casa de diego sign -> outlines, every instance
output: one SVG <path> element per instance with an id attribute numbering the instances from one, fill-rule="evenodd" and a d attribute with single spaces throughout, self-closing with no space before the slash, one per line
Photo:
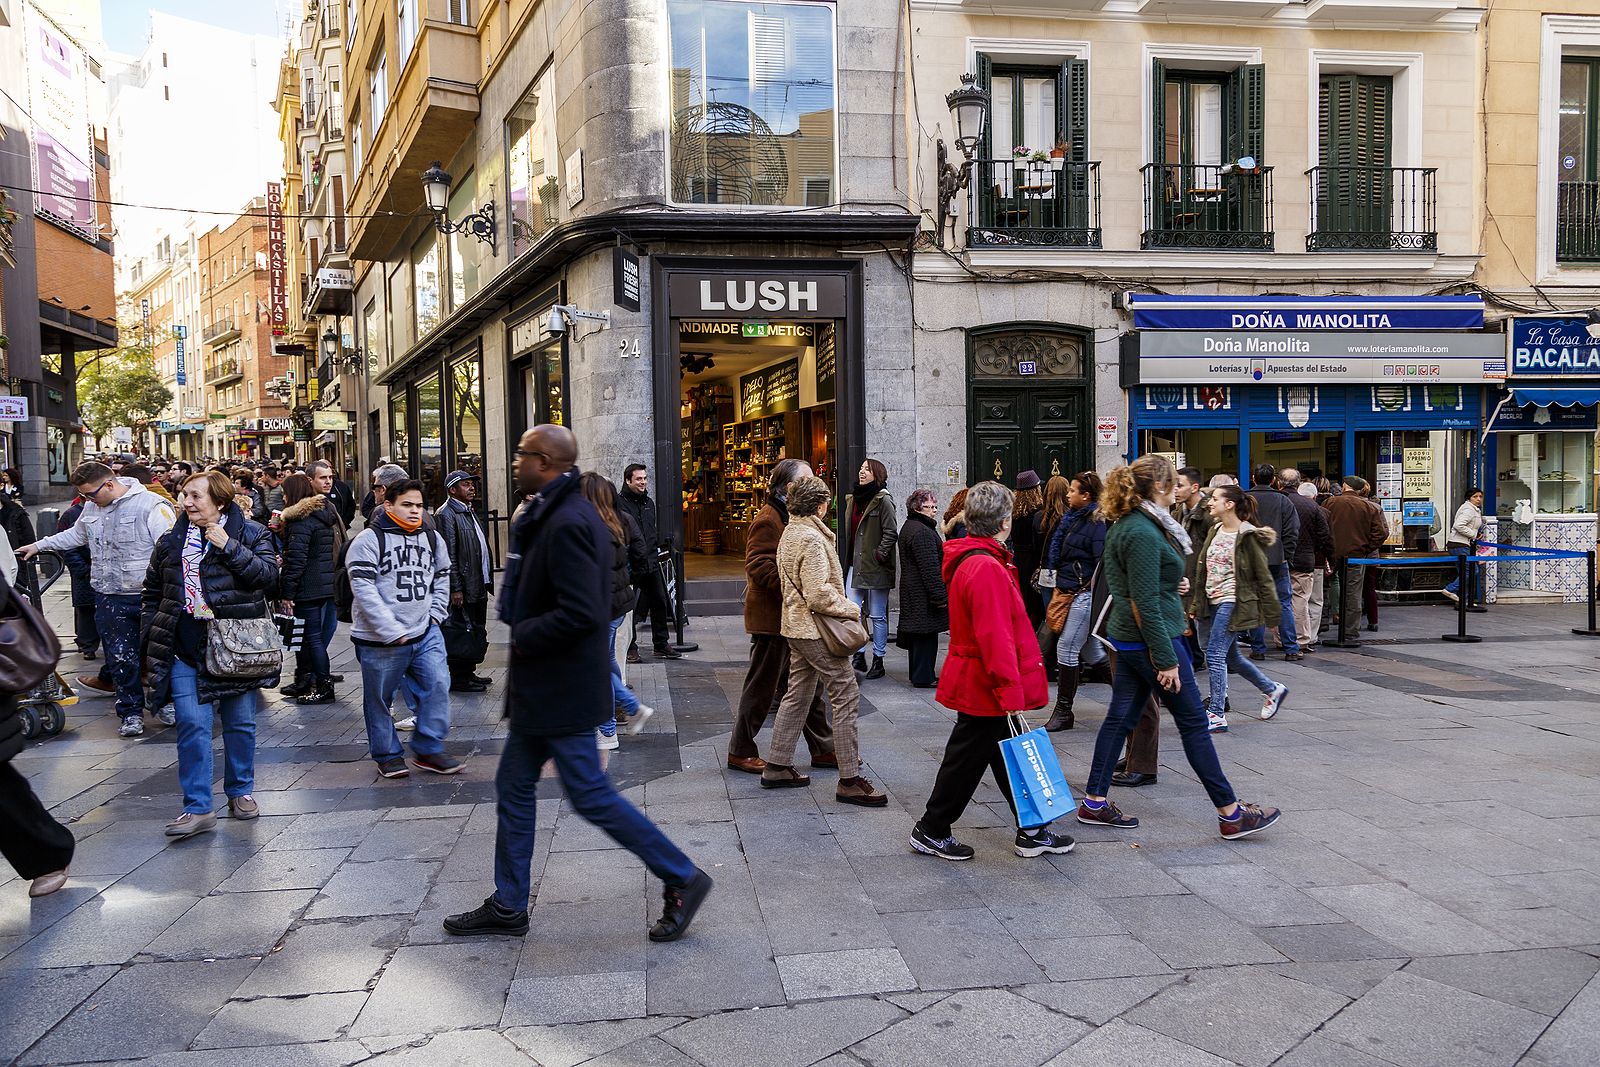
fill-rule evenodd
<path id="1" fill-rule="evenodd" d="M 1589 336 L 1587 319 L 1580 317 L 1530 317 L 1511 320 L 1510 374 L 1514 377 L 1538 378 L 1600 376 L 1600 340 Z"/>

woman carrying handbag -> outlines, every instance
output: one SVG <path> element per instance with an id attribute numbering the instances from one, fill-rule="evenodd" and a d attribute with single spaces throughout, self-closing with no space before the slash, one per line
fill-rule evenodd
<path id="1" fill-rule="evenodd" d="M 1054 593 L 1048 614 L 1052 627 L 1059 618 L 1061 634 L 1056 647 L 1058 670 L 1057 700 L 1045 728 L 1052 733 L 1072 729 L 1075 721 L 1073 708 L 1082 673 L 1081 658 L 1087 653 L 1090 664 L 1104 661 L 1106 655 L 1097 642 L 1087 642 L 1092 614 L 1091 588 L 1104 548 L 1107 524 L 1097 510 L 1102 481 L 1094 471 L 1083 471 L 1072 478 L 1067 496 L 1067 509 L 1057 527 L 1045 558 L 1054 581 Z"/>
<path id="2" fill-rule="evenodd" d="M 252 796 L 257 690 L 276 686 L 281 665 L 280 639 L 267 600 L 276 594 L 280 573 L 271 533 L 239 510 L 234 483 L 218 470 L 189 476 L 180 493 L 181 514 L 172 530 L 156 542 L 143 590 L 143 645 L 154 706 L 172 702 L 177 718 L 179 779 L 184 793 L 184 811 L 164 828 L 168 837 L 188 837 L 214 828 L 212 715 L 221 716 L 225 758 L 224 782 L 230 817 L 250 821 L 260 813 Z"/>
<path id="3" fill-rule="evenodd" d="M 795 480 L 788 489 L 789 521 L 778 543 L 777 563 L 783 600 L 781 631 L 790 646 L 790 677 L 776 719 L 761 781 L 764 788 L 805 787 L 810 779 L 793 768 L 794 752 L 817 684 L 824 684 L 833 709 L 834 743 L 840 777 L 835 798 L 841 802 L 871 807 L 886 806 L 888 797 L 861 775 L 856 723 L 860 694 L 849 654 L 868 640 L 860 622 L 860 610 L 846 592 L 834 534 L 824 518 L 832 494 L 825 482 L 813 476 Z"/>

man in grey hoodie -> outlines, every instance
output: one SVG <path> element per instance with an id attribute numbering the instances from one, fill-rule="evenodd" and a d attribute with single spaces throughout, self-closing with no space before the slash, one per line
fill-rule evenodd
<path id="1" fill-rule="evenodd" d="M 403 681 L 416 699 L 416 723 L 412 738 L 412 762 L 417 768 L 440 774 L 456 774 L 464 765 L 442 751 L 450 722 L 449 674 L 443 640 L 438 624 L 448 616 L 450 591 L 450 558 L 437 532 L 424 526 L 424 492 L 421 482 L 406 479 L 387 488 L 384 505 L 374 510 L 367 528 L 351 542 L 345 558 L 353 596 L 351 636 L 363 676 L 363 708 L 371 754 L 384 778 L 406 777 L 409 771 L 389 708 Z"/>
<path id="2" fill-rule="evenodd" d="M 175 525 L 176 511 L 171 501 L 149 491 L 135 478 L 114 476 L 109 466 L 89 460 L 75 468 L 69 479 L 86 502 L 76 524 L 65 530 L 41 539 L 17 552 L 25 559 L 42 550 L 66 551 L 87 547 L 90 558 L 90 582 L 96 597 L 96 623 L 105 651 L 107 673 L 115 688 L 117 712 L 121 720 L 120 737 L 136 737 L 144 734 L 144 692 L 140 675 L 141 592 L 155 542 Z M 78 679 L 85 687 L 104 692 L 103 683 L 86 674 Z M 165 725 L 172 725 L 164 710 L 156 717 Z"/>

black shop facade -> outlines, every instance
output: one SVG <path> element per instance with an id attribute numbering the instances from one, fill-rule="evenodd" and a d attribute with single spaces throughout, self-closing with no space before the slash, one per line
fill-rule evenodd
<path id="1" fill-rule="evenodd" d="M 772 469 L 784 458 L 803 458 L 837 493 L 864 461 L 862 277 L 854 261 L 653 257 L 655 353 L 654 403 L 655 451 L 661 533 L 683 546 L 686 576 L 719 573 L 743 558 L 746 527 L 764 502 Z"/>

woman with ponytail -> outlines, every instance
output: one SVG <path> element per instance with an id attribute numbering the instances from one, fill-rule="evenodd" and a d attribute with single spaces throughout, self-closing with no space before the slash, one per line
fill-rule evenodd
<path id="1" fill-rule="evenodd" d="M 1280 614 L 1281 607 L 1267 559 L 1267 549 L 1278 539 L 1274 529 L 1254 526 L 1258 508 L 1254 496 L 1233 485 L 1213 490 L 1208 506 L 1215 522 L 1198 557 L 1199 588 L 1190 589 L 1190 613 L 1199 619 L 1214 614 L 1205 651 L 1211 691 L 1207 707 L 1208 728 L 1214 733 L 1228 730 L 1225 714 L 1229 670 L 1239 674 L 1265 695 L 1259 717 L 1268 721 L 1279 711 L 1290 690 L 1266 676 L 1252 661 L 1239 653 L 1238 638 Z"/>
<path id="2" fill-rule="evenodd" d="M 1107 799 L 1114 764 L 1153 690 L 1174 716 L 1188 760 L 1218 813 L 1221 837 L 1231 839 L 1251 835 L 1278 821 L 1279 810 L 1239 802 L 1216 757 L 1183 634 L 1187 624 L 1182 598 L 1189 590 L 1184 557 L 1193 549 L 1186 532 L 1169 513 L 1175 494 L 1176 472 L 1171 462 L 1158 455 L 1144 455 L 1130 465 L 1115 468 L 1107 477 L 1099 508 L 1110 525 L 1100 566 L 1111 596 L 1107 635 L 1119 654 L 1110 705 L 1097 738 L 1089 779 L 1077 813 L 1080 823 L 1134 829 L 1140 824 Z"/>

